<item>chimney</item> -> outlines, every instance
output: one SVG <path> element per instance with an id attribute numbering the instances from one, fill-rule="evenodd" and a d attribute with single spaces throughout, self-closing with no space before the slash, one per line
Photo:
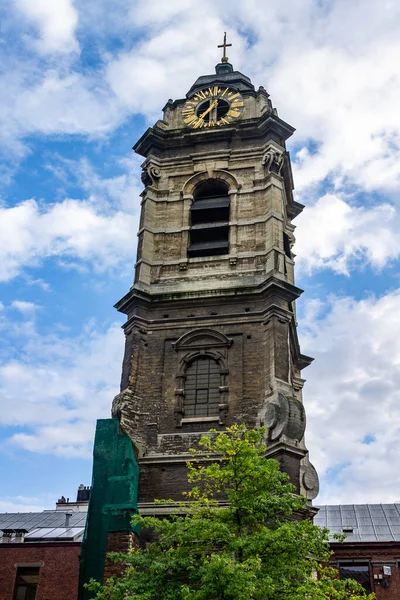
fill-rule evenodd
<path id="1" fill-rule="evenodd" d="M 65 512 L 65 527 L 68 528 L 70 527 L 70 519 L 72 515 L 72 513 L 71 512 L 67 512 L 66 514 Z"/>
<path id="2" fill-rule="evenodd" d="M 26 535 L 27 531 L 26 529 L 20 529 L 15 531 L 15 543 L 23 543 L 24 541 L 25 533 Z"/>
<path id="3" fill-rule="evenodd" d="M 78 487 L 77 496 L 77 502 L 85 502 L 85 503 L 89 501 L 90 493 L 90 486 L 85 486 L 82 484 Z"/>
<path id="4" fill-rule="evenodd" d="M 4 529 L 3 531 L 2 529 L 3 535 L 2 542 L 3 544 L 12 542 L 11 541 L 11 539 L 14 532 L 13 530 Z"/>

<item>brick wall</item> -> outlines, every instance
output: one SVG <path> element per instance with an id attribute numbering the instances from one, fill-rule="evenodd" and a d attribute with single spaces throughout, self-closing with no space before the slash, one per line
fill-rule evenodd
<path id="1" fill-rule="evenodd" d="M 334 552 L 332 559 L 332 563 L 336 566 L 354 563 L 368 563 L 370 568 L 371 582 L 372 591 L 376 593 L 376 600 L 398 600 L 400 597 L 400 572 L 399 568 L 400 554 L 400 543 L 396 542 L 352 543 L 346 543 L 341 544 L 333 543 L 332 548 Z M 388 577 L 383 575 L 383 565 L 391 566 L 392 575 Z M 382 579 L 376 579 L 373 575 L 382 575 Z M 384 581 L 387 582 L 388 587 L 385 587 Z"/>
<path id="2" fill-rule="evenodd" d="M 135 532 L 127 532 L 119 531 L 117 532 L 109 532 L 107 538 L 107 553 L 118 552 L 127 552 L 132 548 L 138 546 L 138 538 Z M 122 575 L 126 568 L 124 564 L 114 562 L 106 555 L 104 573 L 104 579 L 106 580 L 110 577 L 116 575 Z"/>
<path id="3" fill-rule="evenodd" d="M 18 543 L 0 544 L 0 600 L 12 600 L 17 570 L 17 566 L 40 566 L 39 577 L 36 600 L 76 600 L 78 592 L 80 543 L 44 543 L 36 544 Z"/>

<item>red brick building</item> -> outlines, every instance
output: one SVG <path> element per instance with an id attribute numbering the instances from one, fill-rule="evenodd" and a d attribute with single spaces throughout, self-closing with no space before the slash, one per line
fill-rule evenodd
<path id="1" fill-rule="evenodd" d="M 71 510 L 75 505 L 61 504 L 64 510 L 46 511 L 39 513 L 0 514 L 0 600 L 71 600 L 76 600 L 78 594 L 79 562 L 81 544 L 87 513 Z"/>
<path id="2" fill-rule="evenodd" d="M 82 538 L 86 520 L 86 502 L 71 503 L 57 503 L 57 510 L 34 513 L 0 514 L 0 600 L 76 600 L 78 595 L 79 565 Z M 366 590 L 375 592 L 377 600 L 400 600 L 400 504 L 383 504 L 379 505 L 338 505 L 321 506 L 314 522 L 320 526 L 329 528 L 331 534 L 347 534 L 344 543 L 332 542 L 333 555 L 331 563 L 339 568 L 341 577 L 351 577 L 362 583 Z"/>
<path id="3" fill-rule="evenodd" d="M 78 589 L 80 542 L 48 542 L 44 543 L 19 543 L 2 545 L 0 557 L 0 600 L 49 600 L 73 600 L 77 598 Z"/>
<path id="4" fill-rule="evenodd" d="M 375 592 L 377 600 L 400 600 L 400 504 L 371 504 L 369 505 L 331 505 L 319 507 L 319 511 L 314 520 L 317 525 L 328 528 L 332 537 L 332 564 L 339 568 L 341 578 L 348 577 L 358 580 L 368 592 Z M 346 534 L 345 543 L 338 543 L 333 540 L 333 534 Z"/>

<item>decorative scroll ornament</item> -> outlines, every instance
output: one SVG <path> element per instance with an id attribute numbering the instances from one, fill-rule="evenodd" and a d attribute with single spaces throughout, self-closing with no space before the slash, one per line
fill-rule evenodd
<path id="1" fill-rule="evenodd" d="M 265 154 L 262 160 L 262 164 L 265 165 L 267 172 L 269 173 L 273 172 L 280 176 L 283 165 L 284 159 L 284 153 L 275 150 L 270 148 Z"/>
<path id="2" fill-rule="evenodd" d="M 270 441 L 277 441 L 283 435 L 292 440 L 299 441 L 303 438 L 306 424 L 305 411 L 303 405 L 296 398 L 284 396 L 280 392 L 277 397 L 267 403 L 265 415 L 264 424 L 268 431 L 268 437 Z"/>
<path id="3" fill-rule="evenodd" d="M 318 475 L 314 466 L 307 460 L 307 461 L 303 468 L 302 482 L 304 487 L 306 491 L 306 496 L 310 501 L 316 498 L 319 492 L 319 480 Z"/>
<path id="4" fill-rule="evenodd" d="M 156 182 L 161 176 L 161 172 L 159 168 L 152 165 L 148 165 L 147 167 L 143 168 L 141 176 L 141 180 L 144 186 L 146 187 L 150 185 L 154 185 Z"/>

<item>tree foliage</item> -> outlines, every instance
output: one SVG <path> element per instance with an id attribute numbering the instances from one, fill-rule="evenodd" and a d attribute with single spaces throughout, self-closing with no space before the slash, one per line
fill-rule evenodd
<path id="1" fill-rule="evenodd" d="M 336 570 L 326 566 L 330 556 L 328 531 L 314 526 L 309 518 L 299 518 L 306 513 L 306 499 L 295 494 L 286 474 L 280 471 L 277 461 L 265 458 L 266 447 L 263 443 L 264 430 L 248 430 L 243 426 L 232 426 L 222 433 L 213 432 L 201 439 L 200 448 L 193 452 L 193 460 L 188 465 L 188 479 L 193 486 L 179 512 L 170 518 L 135 516 L 135 523 L 155 531 L 155 540 L 146 549 L 136 549 L 127 554 L 117 554 L 112 558 L 127 566 L 124 575 L 110 579 L 102 586 L 93 582 L 89 585 L 100 600 L 337 600 L 373 599 L 354 580 L 339 580 Z"/>

